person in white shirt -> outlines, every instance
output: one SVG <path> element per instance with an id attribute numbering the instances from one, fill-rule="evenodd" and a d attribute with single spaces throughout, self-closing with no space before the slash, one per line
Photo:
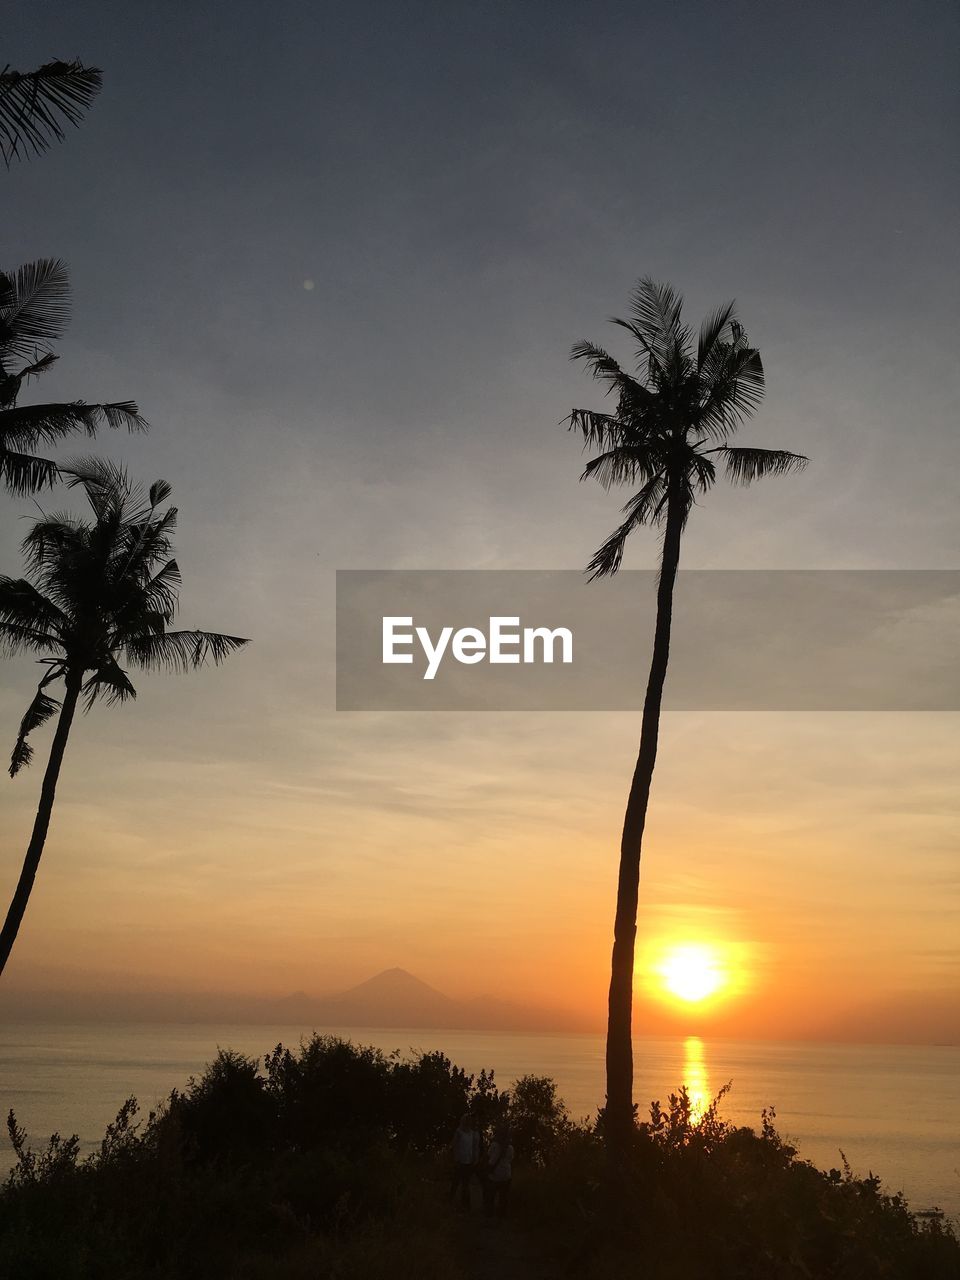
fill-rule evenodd
<path id="1" fill-rule="evenodd" d="M 462 1117 L 453 1137 L 451 1148 L 453 1159 L 453 1171 L 450 1192 L 452 1200 L 459 1190 L 460 1205 L 465 1209 L 470 1208 L 470 1187 L 472 1179 L 478 1168 L 480 1151 L 480 1136 L 469 1113 L 465 1113 Z"/>
<path id="2" fill-rule="evenodd" d="M 512 1178 L 512 1162 L 514 1155 L 514 1149 L 510 1141 L 510 1133 L 507 1126 L 503 1125 L 496 1129 L 487 1153 L 486 1170 L 486 1179 L 484 1185 L 484 1200 L 486 1213 L 491 1217 L 494 1213 L 502 1217 L 506 1212 Z"/>

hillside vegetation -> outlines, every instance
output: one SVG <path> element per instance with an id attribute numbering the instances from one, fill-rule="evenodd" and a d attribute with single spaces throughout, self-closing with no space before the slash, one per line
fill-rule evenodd
<path id="1" fill-rule="evenodd" d="M 602 1115 L 593 1126 L 571 1122 L 549 1079 L 528 1076 L 501 1092 L 491 1071 L 472 1078 L 438 1052 L 405 1059 L 334 1038 L 314 1036 L 294 1051 L 278 1046 L 261 1061 L 222 1050 L 203 1074 L 141 1122 L 133 1098 L 124 1105 L 96 1153 L 81 1160 L 77 1139 L 54 1136 L 43 1150 L 30 1150 L 12 1112 L 7 1123 L 18 1161 L 0 1193 L 0 1274 L 24 1280 L 217 1280 L 354 1280 L 467 1280 L 471 1277 L 642 1277 L 646 1280 L 943 1280 L 960 1276 L 960 1246 L 948 1225 L 912 1216 L 901 1197 L 885 1195 L 877 1178 L 855 1179 L 848 1169 L 819 1172 L 781 1140 L 768 1113 L 757 1132 L 724 1123 L 717 1103 L 697 1122 L 683 1090 L 639 1124 L 626 1166 L 611 1169 L 602 1140 Z M 512 1212 L 506 1223 L 465 1216 L 449 1200 L 448 1142 L 461 1114 L 469 1109 L 483 1133 L 506 1117 L 516 1151 Z"/>

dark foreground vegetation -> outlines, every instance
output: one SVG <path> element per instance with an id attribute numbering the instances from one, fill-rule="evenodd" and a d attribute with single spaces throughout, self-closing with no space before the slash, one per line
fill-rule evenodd
<path id="1" fill-rule="evenodd" d="M 639 1127 L 625 1168 L 611 1173 L 598 1127 L 572 1123 L 549 1080 L 527 1076 L 502 1093 L 490 1072 L 471 1078 L 438 1052 L 407 1059 L 317 1035 L 294 1052 L 278 1047 L 261 1064 L 223 1050 L 203 1075 L 140 1123 L 132 1098 L 109 1128 L 98 1152 L 81 1161 L 76 1139 L 52 1138 L 44 1150 L 30 1151 L 12 1113 L 8 1123 L 18 1162 L 0 1193 L 0 1275 L 26 1280 L 189 1279 L 455 1280 L 472 1277 L 644 1277 L 653 1280 L 801 1280 L 866 1280 L 876 1277 L 934 1280 L 960 1275 L 960 1245 L 947 1225 L 911 1215 L 900 1197 L 884 1195 L 876 1179 L 815 1170 L 782 1141 L 766 1113 L 759 1132 L 727 1125 L 715 1105 L 696 1123 L 683 1090 Z M 488 1223 L 460 1214 L 448 1200 L 447 1148 L 459 1116 L 469 1109 L 483 1132 L 507 1116 L 516 1152 L 513 1198 L 509 1220 Z"/>

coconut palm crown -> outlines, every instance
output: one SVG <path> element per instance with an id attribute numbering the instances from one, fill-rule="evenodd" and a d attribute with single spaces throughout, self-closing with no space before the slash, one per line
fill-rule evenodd
<path id="1" fill-rule="evenodd" d="M 627 483 L 636 489 L 622 510 L 624 518 L 598 549 L 586 568 L 591 579 L 614 574 L 620 568 L 628 536 L 643 525 L 663 526 L 663 536 L 653 648 L 643 709 L 639 749 L 630 787 L 622 831 L 609 994 L 606 1057 L 607 1093 L 603 1124 L 613 1151 L 626 1151 L 634 1128 L 632 1032 L 632 1004 L 641 851 L 651 784 L 656 761 L 662 694 L 668 665 L 673 598 L 683 530 L 696 499 L 714 485 L 720 465 L 732 481 L 745 484 L 764 477 L 801 469 L 808 459 L 790 451 L 731 446 L 729 439 L 763 399 L 764 375 L 759 352 L 751 346 L 730 302 L 703 321 L 697 340 L 682 319 L 682 299 L 671 286 L 643 278 L 631 297 L 629 318 L 612 321 L 630 333 L 636 342 L 637 374 L 629 375 L 605 349 L 591 342 L 576 343 L 571 352 L 616 399 L 613 413 L 574 408 L 568 426 L 583 435 L 584 449 L 597 449 L 580 478 L 595 478 L 606 487 Z"/>
<path id="2" fill-rule="evenodd" d="M 50 370 L 57 358 L 50 345 L 62 335 L 69 319 L 70 295 L 67 267 L 60 259 L 40 259 L 9 273 L 0 272 L 0 478 L 10 491 L 23 496 L 55 483 L 59 471 L 55 462 L 32 453 L 39 444 L 50 444 L 78 431 L 93 437 L 100 425 L 134 431 L 144 431 L 147 425 L 133 401 L 88 404 L 82 401 L 17 405 L 22 385 Z"/>
<path id="3" fill-rule="evenodd" d="M 198 630 L 172 630 L 181 579 L 171 540 L 177 517 L 176 507 L 164 506 L 172 491 L 165 481 L 157 481 L 146 491 L 130 482 L 122 469 L 111 463 L 91 458 L 63 470 L 70 486 L 82 488 L 93 514 L 90 521 L 59 513 L 37 520 L 22 543 L 29 576 L 16 579 L 0 575 L 0 642 L 9 652 L 34 654 L 45 670 L 19 728 L 10 762 L 11 777 L 32 761 L 31 734 L 58 714 L 32 835 L 18 886 L 0 937 L 0 973 L 4 966 L 22 920 L 46 837 L 57 782 L 72 721 L 79 700 L 87 711 L 102 697 L 107 703 L 123 702 L 137 696 L 127 668 L 187 671 L 210 661 L 217 664 L 248 642 L 243 638 Z M 53 697 L 49 689 L 62 680 L 64 689 L 62 700 Z"/>
<path id="4" fill-rule="evenodd" d="M 588 462 L 581 479 L 596 478 L 606 489 L 616 484 L 638 484 L 637 491 L 623 507 L 624 520 L 608 537 L 587 566 L 591 578 L 615 573 L 620 566 L 627 538 L 638 526 L 664 524 L 671 500 L 685 523 L 698 494 L 705 494 L 716 481 L 718 463 L 731 481 L 742 484 L 805 467 L 808 458 L 785 450 L 730 446 L 727 441 L 760 404 L 764 393 L 764 373 L 759 351 L 751 347 L 731 301 L 703 321 L 695 350 L 691 329 L 682 322 L 682 297 L 670 286 L 643 277 L 632 295 L 629 319 L 611 319 L 636 339 L 637 376 L 626 373 L 606 349 L 585 340 L 572 346 L 571 359 L 584 361 L 592 374 L 617 400 L 613 414 L 574 408 L 568 420 L 569 427 L 583 434 L 584 447 L 601 450 Z"/>

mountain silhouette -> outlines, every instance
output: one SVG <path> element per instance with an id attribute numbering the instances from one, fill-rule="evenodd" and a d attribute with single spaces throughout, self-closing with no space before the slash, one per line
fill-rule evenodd
<path id="1" fill-rule="evenodd" d="M 402 968 L 394 967 L 342 992 L 318 998 L 292 996 L 278 1003 L 299 1019 L 311 1021 L 316 1025 L 343 1026 L 398 1027 L 477 1030 L 512 1030 L 523 1031 L 572 1028 L 577 1022 L 570 1014 L 523 1005 L 484 996 L 467 1000 L 458 1000 L 442 993 Z"/>
<path id="2" fill-rule="evenodd" d="M 486 996 L 462 1000 L 448 996 L 402 968 L 391 967 L 348 989 L 316 997 L 301 990 L 279 998 L 207 992 L 79 991 L 18 992 L 8 988 L 0 993 L 0 1014 L 25 1021 L 74 1020 L 88 1017 L 111 1021 L 208 1022 L 300 1025 L 307 1029 L 394 1028 L 494 1031 L 594 1030 L 584 1019 L 565 1011 L 524 1005 Z"/>
<path id="3" fill-rule="evenodd" d="M 298 994 L 278 1003 L 303 1016 L 335 1025 L 400 1026 L 449 1025 L 448 1020 L 456 1008 L 455 1002 L 402 968 L 396 967 L 384 971 L 342 992 L 313 998 Z"/>

